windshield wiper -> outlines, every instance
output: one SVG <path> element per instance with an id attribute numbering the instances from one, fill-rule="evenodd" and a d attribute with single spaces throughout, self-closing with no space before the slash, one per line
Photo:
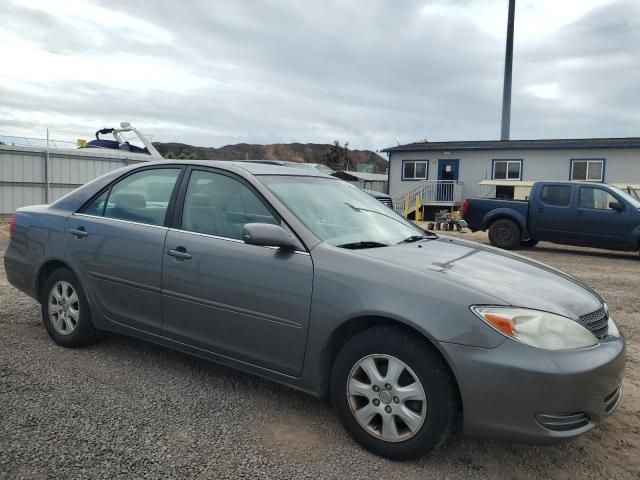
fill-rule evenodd
<path id="1" fill-rule="evenodd" d="M 342 244 L 337 246 L 341 248 L 352 249 L 358 249 L 373 248 L 386 247 L 390 245 L 388 244 L 375 241 L 358 241 L 360 242 L 355 242 Z"/>
<path id="2" fill-rule="evenodd" d="M 423 240 L 427 238 L 425 235 L 412 235 L 414 236 L 410 236 L 398 242 L 398 244 L 405 243 L 412 243 L 418 241 Z"/>
<path id="3" fill-rule="evenodd" d="M 426 230 L 424 235 L 413 235 L 406 238 L 399 242 L 398 243 L 398 244 L 405 243 L 411 243 L 422 240 L 429 239 L 434 239 L 439 238 L 437 234 L 434 233 Z"/>

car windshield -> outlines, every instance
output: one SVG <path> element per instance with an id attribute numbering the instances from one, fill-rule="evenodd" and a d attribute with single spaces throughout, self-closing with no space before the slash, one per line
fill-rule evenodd
<path id="1" fill-rule="evenodd" d="M 629 194 L 623 190 L 616 187 L 611 187 L 615 192 L 629 203 L 634 207 L 636 208 L 640 208 L 640 201 Z"/>
<path id="2" fill-rule="evenodd" d="M 260 176 L 261 181 L 320 239 L 330 244 L 347 248 L 366 248 L 381 247 L 422 238 L 425 234 L 422 230 L 355 186 L 339 180 L 319 177 L 291 176 Z"/>

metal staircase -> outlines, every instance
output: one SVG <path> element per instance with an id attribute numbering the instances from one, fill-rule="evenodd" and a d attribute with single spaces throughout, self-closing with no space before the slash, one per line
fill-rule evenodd
<path id="1" fill-rule="evenodd" d="M 437 206 L 450 207 L 461 203 L 462 199 L 462 182 L 455 181 L 433 180 L 424 180 L 413 183 L 407 188 L 392 197 L 393 204 L 393 208 L 397 213 L 402 213 L 407 195 L 409 199 L 409 214 L 415 210 L 415 198 L 419 196 L 422 206 Z"/>

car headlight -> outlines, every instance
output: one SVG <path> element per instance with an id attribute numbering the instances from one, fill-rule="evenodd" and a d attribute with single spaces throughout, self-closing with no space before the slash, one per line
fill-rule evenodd
<path id="1" fill-rule="evenodd" d="M 527 345 L 548 350 L 564 350 L 590 347 L 598 344 L 597 338 L 579 323 L 569 318 L 552 313 L 524 308 L 480 306 L 472 306 L 471 310 L 489 325 L 510 338 Z"/>

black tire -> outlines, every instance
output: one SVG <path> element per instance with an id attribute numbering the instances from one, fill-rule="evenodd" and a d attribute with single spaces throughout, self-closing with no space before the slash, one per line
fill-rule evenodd
<path id="1" fill-rule="evenodd" d="M 521 241 L 521 246 L 530 248 L 534 247 L 538 244 L 538 240 L 530 239 L 522 242 Z"/>
<path id="2" fill-rule="evenodd" d="M 50 337 L 59 345 L 70 348 L 90 345 L 98 339 L 99 333 L 92 323 L 89 307 L 83 288 L 74 273 L 64 267 L 56 270 L 49 276 L 44 285 L 41 297 L 41 310 L 43 322 Z M 60 332 L 58 328 L 54 325 L 54 321 L 49 313 L 49 303 L 54 287 L 58 293 L 64 285 L 70 285 L 73 289 L 66 292 L 76 292 L 77 299 L 71 306 L 67 306 L 65 314 L 75 325 L 67 329 L 69 333 Z M 70 309 L 77 313 L 77 320 L 71 318 Z M 61 308 L 65 307 L 64 302 L 58 303 Z M 72 324 L 63 321 L 64 326 Z"/>
<path id="3" fill-rule="evenodd" d="M 400 328 L 388 327 L 374 327 L 359 334 L 347 341 L 336 357 L 331 373 L 331 400 L 338 417 L 347 432 L 362 446 L 374 454 L 394 460 L 406 460 L 420 458 L 445 442 L 453 430 L 459 411 L 457 389 L 448 367 L 432 345 L 415 334 Z M 406 440 L 393 442 L 384 440 L 365 429 L 355 418 L 347 391 L 347 384 L 356 365 L 364 358 L 371 355 L 382 355 L 394 357 L 407 365 L 420 383 L 426 399 L 426 411 L 423 415 L 423 423 Z M 379 408 L 399 407 L 395 399 L 385 407 L 378 399 Z M 383 413 L 380 412 L 379 417 L 381 422 Z M 395 391 L 391 390 L 393 396 Z"/>
<path id="4" fill-rule="evenodd" d="M 521 232 L 519 227 L 515 221 L 508 219 L 498 219 L 492 223 L 489 229 L 489 237 L 490 243 L 494 246 L 502 249 L 511 250 L 516 248 L 520 245 L 521 239 Z"/>

